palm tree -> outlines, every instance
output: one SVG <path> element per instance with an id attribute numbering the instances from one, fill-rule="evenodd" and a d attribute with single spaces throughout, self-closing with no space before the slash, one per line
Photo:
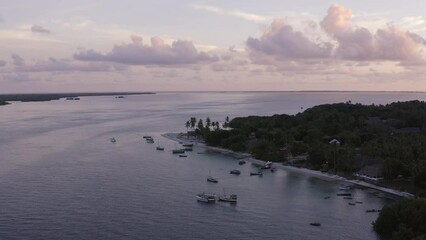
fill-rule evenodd
<path id="1" fill-rule="evenodd" d="M 195 128 L 196 122 L 197 124 L 197 119 L 195 117 L 191 117 L 190 120 L 190 126 L 192 129 Z"/>
<path id="2" fill-rule="evenodd" d="M 209 128 L 211 124 L 211 121 L 209 117 L 207 117 L 206 120 L 206 128 Z"/>

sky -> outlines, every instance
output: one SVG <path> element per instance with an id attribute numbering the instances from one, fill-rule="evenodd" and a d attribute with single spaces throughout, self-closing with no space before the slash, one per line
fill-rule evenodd
<path id="1" fill-rule="evenodd" d="M 422 0 L 345 0 L 339 1 L 317 0 L 206 0 L 202 1 L 184 0 L 114 0 L 2 0 L 0 6 L 0 93 L 63 92 L 124 91 L 290 91 L 319 90 L 362 91 L 426 91 L 426 1 Z"/>

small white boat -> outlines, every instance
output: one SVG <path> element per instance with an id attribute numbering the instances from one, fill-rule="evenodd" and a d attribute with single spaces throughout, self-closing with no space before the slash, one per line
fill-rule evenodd
<path id="1" fill-rule="evenodd" d="M 212 203 L 216 202 L 217 198 L 218 197 L 214 194 L 200 193 L 202 194 L 197 194 L 196 197 L 197 201 L 208 203 Z"/>

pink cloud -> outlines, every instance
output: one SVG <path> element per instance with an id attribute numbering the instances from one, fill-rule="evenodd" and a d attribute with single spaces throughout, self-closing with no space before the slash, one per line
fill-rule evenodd
<path id="1" fill-rule="evenodd" d="M 330 43 L 317 43 L 310 40 L 301 32 L 295 31 L 291 26 L 286 24 L 283 20 L 274 20 L 268 30 L 259 38 L 254 38 L 250 37 L 246 42 L 246 45 L 252 57 L 255 58 L 259 55 L 271 55 L 280 60 L 297 59 L 322 58 L 327 58 L 331 56 L 332 46 Z"/>
<path id="2" fill-rule="evenodd" d="M 159 37 L 151 37 L 151 45 L 144 45 L 141 37 L 135 36 L 131 37 L 132 42 L 127 44 L 117 45 L 109 52 L 105 54 L 100 53 L 93 50 L 89 50 L 74 54 L 74 58 L 83 61 L 106 61 L 132 65 L 170 65 L 193 64 L 203 62 L 213 62 L 218 60 L 218 57 L 196 49 L 192 42 L 188 41 L 180 40 L 173 41 L 171 45 L 165 44 L 163 39 Z"/>
<path id="3" fill-rule="evenodd" d="M 278 61 L 299 61 L 325 59 L 347 60 L 354 61 L 393 61 L 411 63 L 423 61 L 422 50 L 426 44 L 426 40 L 420 36 L 400 28 L 388 26 L 378 29 L 374 34 L 366 28 L 357 26 L 351 21 L 352 17 L 352 10 L 336 4 L 331 6 L 328 10 L 327 14 L 320 23 L 320 25 L 325 34 L 331 37 L 334 41 L 324 42 L 320 40 L 322 35 L 317 33 L 312 27 L 309 35 L 317 34 L 310 38 L 305 34 L 299 31 L 294 30 L 293 27 L 280 20 L 274 20 L 269 29 L 258 38 L 249 37 L 246 42 L 247 49 L 253 62 L 268 64 Z"/>
<path id="4" fill-rule="evenodd" d="M 416 61 L 421 59 L 421 49 L 425 44 L 425 40 L 420 36 L 399 28 L 389 26 L 377 30 L 374 34 L 365 28 L 353 25 L 351 21 L 352 15 L 351 10 L 339 5 L 333 5 L 328 9 L 328 13 L 321 22 L 321 26 L 326 33 L 338 42 L 335 52 L 335 56 L 339 58 L 351 60 L 369 61 L 376 60 L 407 61 Z"/>

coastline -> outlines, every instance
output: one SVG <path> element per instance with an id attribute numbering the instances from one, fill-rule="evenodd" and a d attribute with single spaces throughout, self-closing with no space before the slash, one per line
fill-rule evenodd
<path id="1" fill-rule="evenodd" d="M 365 182 L 361 180 L 353 180 L 337 175 L 322 172 L 305 168 L 301 168 L 274 163 L 273 162 L 273 166 L 278 169 L 300 173 L 301 174 L 310 175 L 317 178 L 330 181 L 338 181 L 348 183 L 362 187 L 376 190 L 399 197 L 409 199 L 414 199 L 415 197 L 412 193 L 404 192 L 389 188 L 381 187 L 371 183 Z M 198 142 L 195 138 L 186 138 L 182 136 L 185 134 L 177 133 L 167 133 L 160 135 L 166 138 L 178 142 L 183 142 L 188 143 L 193 142 L 195 145 L 204 147 L 209 151 L 217 152 L 223 154 L 228 155 L 237 159 L 243 159 L 257 165 L 264 165 L 267 161 L 259 160 L 254 158 L 248 153 L 235 152 L 231 150 L 226 149 L 217 147 L 208 146 L 202 142 Z"/>

